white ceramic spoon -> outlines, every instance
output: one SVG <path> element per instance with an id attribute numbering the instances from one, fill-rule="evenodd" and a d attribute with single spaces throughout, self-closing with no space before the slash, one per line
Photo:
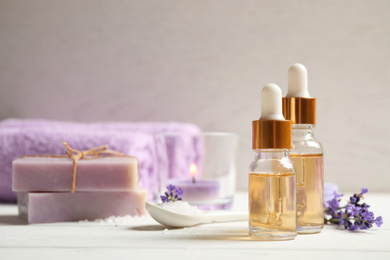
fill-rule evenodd
<path id="1" fill-rule="evenodd" d="M 188 227 L 203 224 L 220 222 L 244 221 L 248 220 L 248 212 L 242 211 L 205 211 L 204 214 L 198 215 L 193 215 L 171 211 L 163 208 L 156 203 L 146 202 L 146 208 L 149 213 L 156 221 L 165 226 L 170 227 Z"/>

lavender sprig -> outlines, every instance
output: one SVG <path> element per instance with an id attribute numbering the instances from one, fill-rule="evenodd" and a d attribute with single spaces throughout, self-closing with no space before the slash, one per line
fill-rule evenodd
<path id="1" fill-rule="evenodd" d="M 165 203 L 171 201 L 181 201 L 184 193 L 182 189 L 178 187 L 177 189 L 174 185 L 169 185 L 165 188 L 167 188 L 167 192 L 163 193 L 165 194 L 160 196 L 160 197 L 163 203 Z"/>
<path id="2" fill-rule="evenodd" d="M 343 197 L 343 194 L 339 194 L 334 190 L 334 198 L 326 202 L 324 214 L 325 216 L 325 223 L 336 224 L 345 228 L 351 231 L 361 230 L 365 230 L 371 228 L 374 224 L 379 227 L 383 224 L 383 220 L 381 216 L 375 218 L 373 212 L 369 211 L 369 205 L 365 203 L 359 203 L 364 199 L 363 195 L 367 193 L 369 189 L 363 188 L 362 189 L 361 193 L 352 195 L 349 200 L 345 206 L 341 207 L 340 205 L 341 197 Z"/>

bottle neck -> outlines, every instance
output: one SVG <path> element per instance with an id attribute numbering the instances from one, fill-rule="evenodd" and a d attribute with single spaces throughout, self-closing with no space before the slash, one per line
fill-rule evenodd
<path id="1" fill-rule="evenodd" d="M 259 159 L 277 159 L 288 158 L 290 150 L 286 149 L 257 149 L 253 151 L 257 152 L 256 153 L 256 158 Z"/>
<path id="2" fill-rule="evenodd" d="M 292 127 L 292 136 L 293 140 L 297 140 L 302 139 L 306 140 L 310 139 L 314 139 L 314 135 L 315 125 L 311 124 L 293 124 Z"/>

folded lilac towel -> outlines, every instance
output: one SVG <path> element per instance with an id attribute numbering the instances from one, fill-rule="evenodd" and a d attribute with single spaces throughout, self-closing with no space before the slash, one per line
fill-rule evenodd
<path id="1" fill-rule="evenodd" d="M 139 186 L 148 190 L 149 199 L 151 199 L 154 193 L 159 187 L 158 179 L 161 178 L 156 167 L 156 153 L 154 137 L 153 133 L 170 132 L 193 133 L 199 132 L 199 128 L 192 124 L 176 123 L 122 123 L 118 122 L 96 123 L 87 124 L 83 123 L 62 122 L 41 120 L 21 120 L 11 119 L 0 122 L 0 201 L 16 202 L 16 193 L 11 191 L 11 187 L 12 161 L 18 157 L 24 155 L 43 154 L 64 155 L 66 150 L 61 141 L 67 141 L 71 147 L 80 150 L 86 150 L 95 147 L 107 144 L 111 150 L 115 150 L 128 155 L 132 155 L 138 157 L 141 169 L 141 178 Z M 182 151 L 188 150 L 193 152 L 192 147 L 188 147 Z M 179 159 L 176 163 L 182 163 Z"/>
<path id="2" fill-rule="evenodd" d="M 35 119 L 8 119 L 0 122 L 0 128 L 7 127 L 28 128 L 32 127 L 36 128 L 51 129 L 61 129 L 68 128 L 72 129 L 91 130 L 104 130 L 108 131 L 110 130 L 128 132 L 138 132 L 154 134 L 156 133 L 175 132 L 192 134 L 200 132 L 199 128 L 192 124 L 187 123 L 167 122 L 104 122 L 86 123 L 82 123 L 55 121 Z"/>

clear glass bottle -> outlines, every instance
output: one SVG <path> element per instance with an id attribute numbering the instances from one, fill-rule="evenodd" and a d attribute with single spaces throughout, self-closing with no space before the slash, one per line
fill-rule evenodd
<path id="1" fill-rule="evenodd" d="M 267 85 L 262 89 L 261 100 L 261 118 L 252 122 L 252 148 L 256 153 L 255 159 L 251 164 L 249 170 L 249 234 L 252 239 L 261 240 L 288 240 L 293 239 L 297 236 L 296 216 L 296 178 L 293 165 L 289 157 L 289 150 L 292 149 L 292 122 L 284 118 L 282 112 L 282 94 L 280 88 L 276 85 L 271 83 Z"/>
<path id="2" fill-rule="evenodd" d="M 258 240 L 288 240 L 293 239 L 297 236 L 296 215 L 296 179 L 294 169 L 289 157 L 289 151 L 286 149 L 260 149 L 255 151 L 256 155 L 254 161 L 251 163 L 249 171 L 249 233 L 252 238 Z"/>
<path id="3" fill-rule="evenodd" d="M 298 234 L 306 234 L 319 233 L 324 226 L 323 213 L 324 215 L 323 200 L 324 173 L 323 168 L 323 150 L 321 145 L 314 137 L 314 130 L 315 126 L 312 124 L 293 124 L 292 139 L 293 137 L 293 149 L 291 152 L 290 157 L 294 165 L 297 181 L 297 218 Z"/>
<path id="4" fill-rule="evenodd" d="M 304 65 L 298 63 L 293 65 L 289 68 L 288 75 L 288 93 L 283 99 L 283 114 L 286 119 L 291 120 L 293 127 L 292 137 L 293 147 L 290 156 L 295 169 L 297 181 L 297 224 L 298 234 L 310 234 L 319 233 L 323 227 L 323 187 L 324 183 L 323 158 L 323 150 L 321 145 L 314 137 L 314 127 L 316 123 L 316 98 L 310 96 L 308 89 L 308 72 Z"/>

